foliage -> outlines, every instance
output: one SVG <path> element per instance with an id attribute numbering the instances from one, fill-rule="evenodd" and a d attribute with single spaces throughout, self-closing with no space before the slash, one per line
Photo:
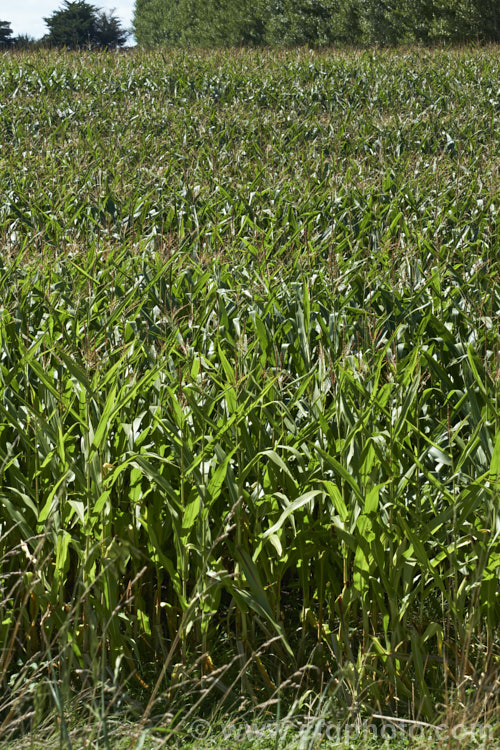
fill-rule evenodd
<path id="1" fill-rule="evenodd" d="M 127 35 L 123 30 L 119 21 L 112 13 L 107 14 L 103 11 L 99 11 L 92 5 L 83 0 L 64 0 L 63 4 L 60 9 L 53 12 L 51 16 L 44 19 L 49 29 L 49 34 L 43 39 L 46 43 L 56 46 L 62 46 L 72 49 L 76 49 L 94 46 L 112 48 L 123 45 L 126 41 Z"/>
<path id="2" fill-rule="evenodd" d="M 258 705 L 323 690 L 352 716 L 398 712 L 435 722 L 439 704 L 476 700 L 485 716 L 495 705 L 495 675 L 499 665 L 499 495 L 500 449 L 499 312 L 499 59 L 495 48 L 442 51 L 296 52 L 133 53 L 121 56 L 52 53 L 6 56 L 0 72 L 1 111 L 0 421 L 0 719 L 4 725 L 34 721 L 46 685 L 63 734 L 72 694 L 88 696 L 79 705 L 104 716 L 115 707 L 118 687 L 136 695 L 129 709 L 159 722 L 217 699 Z M 32 673 L 42 685 L 39 696 L 26 689 Z"/>
<path id="3" fill-rule="evenodd" d="M 334 43 L 391 44 L 406 42 L 456 41 L 476 40 L 483 41 L 500 41 L 500 0 L 368 0 L 274 0 L 270 3 L 259 0 L 253 3 L 248 0 L 234 0 L 223 4 L 216 0 L 136 0 L 134 23 L 135 36 L 140 44 L 149 45 L 160 43 L 209 46 L 215 44 L 235 45 L 246 44 L 269 44 L 274 46 L 311 45 L 329 45 Z"/>
<path id="4" fill-rule="evenodd" d="M 121 46 L 126 42 L 128 35 L 126 31 L 124 31 L 118 18 L 111 13 L 106 13 L 104 10 L 97 13 L 95 21 L 95 27 L 98 46 L 106 48 L 115 48 Z"/>
<path id="5" fill-rule="evenodd" d="M 164 0 L 136 0 L 136 10 L 134 18 L 134 31 L 136 38 L 146 45 L 151 46 L 156 44 L 187 45 L 201 43 L 211 45 L 231 44 L 235 46 L 261 44 L 264 39 L 264 19 L 267 15 L 263 0 L 234 0 L 229 14 L 226 5 L 216 0 L 174 0 L 166 7 Z"/>
<path id="6" fill-rule="evenodd" d="M 13 44 L 12 31 L 10 23 L 6 21 L 0 21 L 0 48 L 9 46 Z"/>
<path id="7" fill-rule="evenodd" d="M 29 50 L 33 50 L 39 48 L 43 46 L 42 40 L 37 40 L 33 37 L 29 35 L 25 34 L 21 34 L 15 38 L 14 42 L 16 49 Z"/>

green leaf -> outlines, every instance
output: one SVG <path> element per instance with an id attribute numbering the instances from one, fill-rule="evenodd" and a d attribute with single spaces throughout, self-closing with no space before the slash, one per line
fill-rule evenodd
<path id="1" fill-rule="evenodd" d="M 349 513 L 341 494 L 337 486 L 332 482 L 328 480 L 322 480 L 322 481 L 335 508 L 343 524 L 348 520 Z"/>
<path id="2" fill-rule="evenodd" d="M 239 594 L 244 597 L 249 605 L 266 619 L 280 636 L 282 642 L 290 656 L 294 656 L 293 652 L 287 641 L 281 625 L 275 619 L 260 578 L 259 572 L 255 564 L 248 553 L 242 547 L 236 546 L 236 555 L 239 560 L 247 582 L 252 593 L 250 597 L 247 592 L 239 589 Z"/>
<path id="3" fill-rule="evenodd" d="M 270 528 L 263 533 L 262 537 L 264 540 L 281 529 L 285 520 L 297 510 L 306 504 L 310 503 L 313 498 L 322 494 L 320 490 L 313 490 L 305 493 L 289 504 L 282 513 L 278 521 Z"/>

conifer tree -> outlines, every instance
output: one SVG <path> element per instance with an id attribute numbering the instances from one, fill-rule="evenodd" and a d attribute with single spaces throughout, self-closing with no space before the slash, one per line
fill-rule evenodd
<path id="1" fill-rule="evenodd" d="M 0 48 L 5 47 L 11 46 L 13 43 L 11 24 L 6 21 L 0 21 Z"/>

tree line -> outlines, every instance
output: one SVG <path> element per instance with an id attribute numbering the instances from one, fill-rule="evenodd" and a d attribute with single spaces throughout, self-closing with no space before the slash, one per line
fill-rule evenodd
<path id="1" fill-rule="evenodd" d="M 348 44 L 387 44 L 410 43 L 459 42 L 473 41 L 486 42 L 500 41 L 500 0 L 151 0 L 136 0 L 134 31 L 138 43 L 144 45 L 168 44 L 185 46 L 198 45 L 267 45 L 276 46 Z"/>
<path id="2" fill-rule="evenodd" d="M 138 45 L 151 46 L 161 44 L 181 46 L 260 45 L 279 46 L 349 44 L 381 44 L 455 42 L 500 42 L 500 0 L 136 0 L 133 28 Z M 0 21 L 0 48 L 44 45 L 77 48 L 114 48 L 124 45 L 128 35 L 114 14 L 103 11 L 83 0 L 64 0 L 62 6 L 44 19 L 49 31 L 39 42 L 24 36 L 14 38 L 8 21 Z"/>
<path id="3" fill-rule="evenodd" d="M 6 21 L 0 21 L 0 48 L 22 48 L 40 46 L 47 46 L 64 47 L 72 49 L 93 48 L 115 48 L 123 45 L 127 39 L 128 35 L 113 12 L 108 13 L 83 0 L 64 0 L 61 7 L 44 20 L 49 32 L 40 40 L 35 40 L 24 34 L 14 38 L 10 22 Z"/>

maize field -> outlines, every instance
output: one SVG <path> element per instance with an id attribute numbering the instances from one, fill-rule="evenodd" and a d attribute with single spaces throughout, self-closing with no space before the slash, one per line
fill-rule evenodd
<path id="1" fill-rule="evenodd" d="M 452 49 L 81 53 L 46 51 L 0 55 L 0 738 L 42 727 L 53 711 L 65 733 L 72 699 L 84 695 L 87 707 L 160 721 L 169 711 L 206 713 L 214 706 L 271 706 L 313 692 L 330 695 L 339 711 L 401 715 L 435 722 L 444 704 L 498 719 L 500 587 L 500 172 L 500 59 L 496 47 Z"/>

